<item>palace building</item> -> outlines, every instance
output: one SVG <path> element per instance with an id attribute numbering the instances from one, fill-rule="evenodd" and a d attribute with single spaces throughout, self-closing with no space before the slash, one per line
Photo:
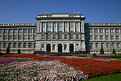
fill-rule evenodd
<path id="1" fill-rule="evenodd" d="M 77 53 L 75 52 L 84 53 L 99 53 L 100 51 L 100 49 L 102 46 L 106 54 L 112 52 L 113 47 L 114 48 L 117 50 L 115 51 L 121 53 L 121 23 L 84 23 L 85 19 L 84 15 L 79 13 L 77 14 L 58 13 L 48 14 L 44 14 L 42 13 L 36 17 L 37 23 L 26 23 L 6 24 L 0 24 L 0 48 L 2 53 L 5 53 L 8 46 L 10 47 L 10 52 L 12 53 L 16 53 L 18 49 L 20 49 L 22 53 L 33 53 L 34 51 L 37 52 L 51 52 L 55 53 L 59 52 L 66 53 Z"/>

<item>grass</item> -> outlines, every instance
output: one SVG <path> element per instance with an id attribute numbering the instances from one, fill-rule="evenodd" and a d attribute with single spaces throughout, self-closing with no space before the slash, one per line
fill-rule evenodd
<path id="1" fill-rule="evenodd" d="M 115 59 L 121 60 L 121 58 L 117 58 Z"/>
<path id="2" fill-rule="evenodd" d="M 121 73 L 116 73 L 118 74 L 113 74 L 101 76 L 96 77 L 88 79 L 89 80 L 83 80 L 86 81 L 121 81 Z"/>

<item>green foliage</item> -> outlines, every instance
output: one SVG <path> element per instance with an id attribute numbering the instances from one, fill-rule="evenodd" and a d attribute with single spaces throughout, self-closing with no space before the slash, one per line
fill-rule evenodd
<path id="1" fill-rule="evenodd" d="M 21 54 L 21 52 L 19 48 L 18 50 L 18 54 Z"/>
<path id="2" fill-rule="evenodd" d="M 112 54 L 115 54 L 116 52 L 115 48 L 113 48 Z"/>
<path id="3" fill-rule="evenodd" d="M 100 52 L 100 54 L 104 54 L 104 50 L 102 45 L 101 47 Z"/>
<path id="4" fill-rule="evenodd" d="M 8 46 L 6 50 L 6 53 L 9 54 L 10 52 L 10 47 Z"/>
<path id="5" fill-rule="evenodd" d="M 81 80 L 84 81 L 121 81 L 121 73 L 116 73 L 118 74 L 113 74 L 101 76 L 96 77 L 88 79 L 89 80 Z"/>
<path id="6" fill-rule="evenodd" d="M 93 52 L 93 57 L 97 57 L 98 56 L 94 53 Z"/>

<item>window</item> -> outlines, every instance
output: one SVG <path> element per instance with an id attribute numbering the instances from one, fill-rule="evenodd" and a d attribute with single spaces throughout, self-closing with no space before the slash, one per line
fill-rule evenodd
<path id="1" fill-rule="evenodd" d="M 13 32 L 16 33 L 17 33 L 17 29 L 14 29 Z"/>
<path id="2" fill-rule="evenodd" d="M 6 35 L 4 35 L 4 39 L 6 40 L 8 36 Z"/>
<path id="3" fill-rule="evenodd" d="M 114 47 L 114 43 L 112 43 L 112 47 Z"/>
<path id="4" fill-rule="evenodd" d="M 21 43 L 18 43 L 18 48 L 21 48 Z"/>
<path id="5" fill-rule="evenodd" d="M 56 34 L 53 34 L 53 39 L 56 39 Z"/>
<path id="6" fill-rule="evenodd" d="M 28 33 L 32 33 L 32 29 L 27 30 L 30 32 Z"/>
<path id="7" fill-rule="evenodd" d="M 70 34 L 70 39 L 73 39 L 73 34 Z"/>
<path id="8" fill-rule="evenodd" d="M 36 47 L 36 43 L 34 43 L 34 49 Z"/>
<path id="9" fill-rule="evenodd" d="M 53 23 L 53 32 L 56 32 L 56 23 Z"/>
<path id="10" fill-rule="evenodd" d="M 36 27 L 35 29 L 34 27 L 34 33 L 38 32 L 37 31 Z"/>
<path id="11" fill-rule="evenodd" d="M 118 44 L 117 42 L 117 48 L 121 47 L 120 46 L 119 42 Z"/>
<path id="12" fill-rule="evenodd" d="M 10 49 L 12 46 L 10 42 L 9 45 Z"/>
<path id="13" fill-rule="evenodd" d="M 67 34 L 65 34 L 64 37 L 64 39 L 67 39 Z"/>
<path id="14" fill-rule="evenodd" d="M 75 28 L 76 30 L 74 31 L 79 32 L 79 23 L 76 23 Z"/>
<path id="15" fill-rule="evenodd" d="M 44 44 L 43 43 L 41 48 L 44 48 Z"/>
<path id="16" fill-rule="evenodd" d="M 109 47 L 109 43 L 106 43 L 106 47 L 108 48 Z"/>
<path id="17" fill-rule="evenodd" d="M 65 22 L 64 27 L 64 31 L 67 32 L 68 32 L 67 22 L 66 24 Z"/>
<path id="18" fill-rule="evenodd" d="M 74 29 L 73 23 L 71 23 L 69 24 L 70 30 L 71 33 L 72 31 L 73 33 Z"/>
<path id="19" fill-rule="evenodd" d="M 5 28 L 4 33 L 8 33 L 8 30 L 6 29 Z"/>
<path id="20" fill-rule="evenodd" d="M 103 47 L 103 43 L 101 43 L 102 48 Z"/>
<path id="21" fill-rule="evenodd" d="M 117 32 L 115 33 L 119 33 L 119 29 L 114 30 Z"/>
<path id="22" fill-rule="evenodd" d="M 105 29 L 105 32 L 108 33 L 108 29 Z"/>
<path id="23" fill-rule="evenodd" d="M 118 38 L 120 37 L 116 35 L 116 40 L 120 39 Z"/>
<path id="24" fill-rule="evenodd" d="M 31 48 L 32 46 L 31 42 L 30 44 L 29 42 L 28 47 Z"/>
<path id="25" fill-rule="evenodd" d="M 34 37 L 34 41 L 35 39 L 36 41 L 37 35 L 34 35 L 33 39 Z"/>
<path id="26" fill-rule="evenodd" d="M 95 40 L 98 39 L 98 35 L 94 35 Z"/>
<path id="27" fill-rule="evenodd" d="M 16 48 L 16 43 L 13 43 L 13 48 Z"/>
<path id="28" fill-rule="evenodd" d="M 42 23 L 42 32 L 45 32 L 45 23 Z"/>
<path id="29" fill-rule="evenodd" d="M 2 39 L 2 35 L 0 35 L 0 39 Z"/>
<path id="30" fill-rule="evenodd" d="M 90 33 L 94 32 L 93 31 L 93 29 L 89 29 Z"/>
<path id="31" fill-rule="evenodd" d="M 100 29 L 100 33 L 103 33 L 103 29 Z"/>
<path id="32" fill-rule="evenodd" d="M 23 32 L 26 33 L 27 33 L 27 29 L 24 29 Z"/>
<path id="33" fill-rule="evenodd" d="M 22 29 L 19 29 L 19 33 L 22 33 Z"/>
<path id="34" fill-rule="evenodd" d="M 22 39 L 22 35 L 19 35 L 19 39 Z"/>
<path id="35" fill-rule="evenodd" d="M 62 39 L 62 34 L 59 34 L 59 39 Z"/>
<path id="36" fill-rule="evenodd" d="M 40 38 L 45 39 L 45 34 L 42 34 L 42 37 Z"/>
<path id="37" fill-rule="evenodd" d="M 67 44 L 64 44 L 64 50 L 66 50 L 67 46 Z"/>
<path id="38" fill-rule="evenodd" d="M 10 28 L 9 33 L 13 33 L 13 30 L 11 29 Z"/>
<path id="39" fill-rule="evenodd" d="M 57 26 L 59 26 L 58 31 L 61 32 L 62 32 L 62 23 L 58 23 L 60 24 Z"/>
<path id="40" fill-rule="evenodd" d="M 47 23 L 47 32 L 51 32 L 51 24 L 49 23 Z"/>
<path id="41" fill-rule="evenodd" d="M 24 35 L 24 39 L 27 39 L 27 35 Z"/>
<path id="42" fill-rule="evenodd" d="M 29 35 L 29 40 L 32 40 L 32 35 Z"/>
<path id="43" fill-rule="evenodd" d="M 79 34 L 76 34 L 76 39 L 79 39 Z"/>
<path id="44" fill-rule="evenodd" d="M 98 47 L 98 43 L 96 43 L 95 47 L 97 48 Z"/>
<path id="45" fill-rule="evenodd" d="M 17 39 L 17 35 L 14 35 L 13 39 Z"/>
<path id="46" fill-rule="evenodd" d="M 114 31 L 113 29 L 110 30 L 112 34 Z"/>
<path id="47" fill-rule="evenodd" d="M 12 38 L 12 35 L 9 35 L 9 40 L 13 39 Z"/>
<path id="48" fill-rule="evenodd" d="M 53 50 L 55 50 L 55 44 L 53 44 Z"/>
<path id="49" fill-rule="evenodd" d="M 26 48 L 26 43 L 23 43 L 23 48 Z"/>
<path id="50" fill-rule="evenodd" d="M 98 29 L 94 29 L 94 32 L 97 33 L 98 33 Z"/>
<path id="51" fill-rule="evenodd" d="M 103 35 L 100 35 L 100 40 L 104 39 L 103 38 Z"/>
<path id="52" fill-rule="evenodd" d="M 3 31 L 4 30 L 0 29 L 0 33 L 3 33 Z"/>
<path id="53" fill-rule="evenodd" d="M 108 35 L 107 36 L 106 34 L 105 39 L 108 40 Z"/>
<path id="54" fill-rule="evenodd" d="M 7 44 L 5 42 L 3 45 L 3 48 L 6 48 L 7 46 Z"/>
<path id="55" fill-rule="evenodd" d="M 47 39 L 50 39 L 50 34 L 47 34 Z"/>

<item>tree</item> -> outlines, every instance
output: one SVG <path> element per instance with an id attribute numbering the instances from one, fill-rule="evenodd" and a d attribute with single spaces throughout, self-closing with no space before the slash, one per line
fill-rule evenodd
<path id="1" fill-rule="evenodd" d="M 21 52 L 19 48 L 18 50 L 18 54 L 21 54 Z"/>
<path id="2" fill-rule="evenodd" d="M 104 50 L 102 45 L 101 47 L 100 52 L 100 54 L 104 54 Z"/>
<path id="3" fill-rule="evenodd" d="M 114 47 L 112 53 L 113 55 L 114 53 L 116 57 L 116 51 Z"/>
<path id="4" fill-rule="evenodd" d="M 9 54 L 10 52 L 10 47 L 8 46 L 6 50 L 6 53 Z"/>

